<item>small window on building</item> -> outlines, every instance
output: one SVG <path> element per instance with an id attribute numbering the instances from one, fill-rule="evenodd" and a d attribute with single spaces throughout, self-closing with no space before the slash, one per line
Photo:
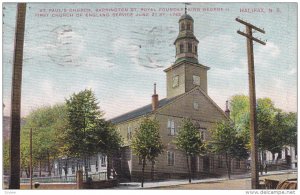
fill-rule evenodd
<path id="1" fill-rule="evenodd" d="M 195 46 L 195 52 L 197 55 L 197 46 Z"/>
<path id="2" fill-rule="evenodd" d="M 175 124 L 173 120 L 172 119 L 168 119 L 168 127 L 169 135 L 173 135 L 171 136 L 175 135 Z"/>
<path id="3" fill-rule="evenodd" d="M 195 75 L 193 75 L 193 84 L 199 86 L 200 84 L 200 77 Z"/>
<path id="4" fill-rule="evenodd" d="M 174 88 L 179 86 L 179 76 L 177 75 L 173 77 L 173 82 L 172 87 Z"/>
<path id="5" fill-rule="evenodd" d="M 72 165 L 71 170 L 73 175 L 74 173 L 75 175 L 75 165 Z"/>
<path id="6" fill-rule="evenodd" d="M 175 153 L 173 152 L 168 151 L 167 154 L 168 166 L 173 166 L 175 161 Z"/>
<path id="7" fill-rule="evenodd" d="M 182 44 L 180 44 L 180 53 L 184 53 L 184 45 Z"/>
<path id="8" fill-rule="evenodd" d="M 101 167 L 106 167 L 106 156 L 101 156 Z"/>
<path id="9" fill-rule="evenodd" d="M 130 140 L 131 140 L 132 136 L 132 128 L 129 126 L 127 129 L 127 139 Z"/>
<path id="10" fill-rule="evenodd" d="M 199 106 L 198 102 L 193 102 L 193 106 L 195 110 L 199 110 Z"/>
<path id="11" fill-rule="evenodd" d="M 181 31 L 184 31 L 185 29 L 185 24 L 183 23 L 181 23 Z"/>
<path id="12" fill-rule="evenodd" d="M 187 30 L 191 30 L 191 23 L 188 22 L 187 25 Z"/>
<path id="13" fill-rule="evenodd" d="M 90 173 L 91 169 L 91 165 L 89 157 L 87 160 L 87 169 Z"/>
<path id="14" fill-rule="evenodd" d="M 202 141 L 205 141 L 206 139 L 206 130 L 208 129 L 204 128 L 200 128 L 200 137 Z"/>
<path id="15" fill-rule="evenodd" d="M 96 172 L 98 172 L 98 161 L 96 159 L 95 166 Z"/>
<path id="16" fill-rule="evenodd" d="M 188 52 L 192 52 L 192 43 L 188 43 Z"/>
<path id="17" fill-rule="evenodd" d="M 205 135 L 203 134 L 205 134 L 202 130 L 200 133 L 200 137 L 203 142 Z"/>

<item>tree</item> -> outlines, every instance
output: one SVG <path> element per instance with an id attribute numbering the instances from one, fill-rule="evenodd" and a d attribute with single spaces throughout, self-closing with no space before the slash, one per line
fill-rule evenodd
<path id="1" fill-rule="evenodd" d="M 9 149 L 10 145 L 9 140 L 4 140 L 3 145 L 3 175 L 7 175 L 9 174 L 10 162 L 10 153 L 9 155 L 10 150 Z"/>
<path id="2" fill-rule="evenodd" d="M 281 153 L 282 148 L 290 143 L 288 140 L 294 139 L 295 141 L 292 143 L 297 143 L 295 138 L 296 133 L 297 121 L 295 117 L 291 117 L 296 113 L 286 113 L 275 107 L 274 104 L 270 98 L 259 98 L 257 101 L 256 111 L 257 109 L 258 141 L 258 146 L 260 151 L 268 150 L 273 154 L 273 160 L 276 153 Z M 242 136 L 245 141 L 250 142 L 249 121 L 249 104 L 248 97 L 243 95 L 236 95 L 231 98 L 230 104 L 231 114 L 231 118 L 234 122 L 239 132 Z"/>
<path id="3" fill-rule="evenodd" d="M 95 154 L 99 151 L 97 143 L 100 142 L 98 134 L 101 134 L 102 128 L 102 123 L 99 121 L 103 115 L 102 111 L 101 111 L 95 96 L 93 92 L 90 90 L 85 89 L 85 90 L 73 95 L 68 99 L 66 101 L 67 110 L 68 126 L 64 135 L 65 135 L 66 148 L 73 157 L 83 158 L 84 163 L 84 167 L 87 181 L 88 179 L 88 166 L 87 162 L 89 157 Z"/>
<path id="4" fill-rule="evenodd" d="M 121 135 L 117 132 L 115 126 L 110 122 L 105 121 L 103 120 L 99 120 L 98 123 L 98 128 L 100 128 L 103 130 L 98 134 L 97 143 L 97 148 L 99 148 L 99 152 L 106 155 L 107 157 L 107 178 L 110 179 L 111 173 L 111 164 L 113 164 L 113 162 L 111 163 L 113 155 L 114 156 L 118 156 L 123 142 Z"/>
<path id="5" fill-rule="evenodd" d="M 246 144 L 241 136 L 239 136 L 237 129 L 231 121 L 225 120 L 227 121 L 222 121 L 217 123 L 215 128 L 214 128 L 210 130 L 211 134 L 211 139 L 208 144 L 211 151 L 212 152 L 218 154 L 225 154 L 226 164 L 228 174 L 228 178 L 230 179 L 231 171 L 231 163 L 233 158 L 238 159 L 244 159 L 248 157 L 249 156 Z"/>
<path id="6" fill-rule="evenodd" d="M 188 169 L 189 179 L 189 183 L 191 183 L 191 172 L 189 158 L 190 158 L 195 155 L 199 154 L 204 151 L 204 145 L 202 142 L 199 130 L 197 129 L 190 119 L 184 119 L 183 122 L 182 126 L 179 130 L 177 135 L 175 139 L 175 143 L 178 149 L 181 149 L 186 155 L 186 160 Z"/>
<path id="7" fill-rule="evenodd" d="M 66 125 L 66 109 L 64 105 L 58 105 L 43 107 L 37 109 L 31 112 L 25 119 L 26 123 L 22 128 L 21 137 L 21 167 L 26 173 L 28 177 L 29 175 L 29 133 L 31 128 L 33 132 L 33 141 L 32 139 L 33 147 L 33 165 L 39 164 L 40 172 L 41 177 L 41 166 L 44 161 L 46 165 L 48 170 L 48 174 L 50 177 L 53 167 L 53 162 L 59 155 L 59 146 L 64 143 L 59 139 L 60 133 L 65 129 Z"/>
<path id="8" fill-rule="evenodd" d="M 154 165 L 153 163 L 158 155 L 162 153 L 163 149 L 163 146 L 161 138 L 159 134 L 159 125 L 158 121 L 154 119 L 153 121 L 152 119 L 145 117 L 147 118 L 144 118 L 140 125 L 138 129 L 134 134 L 131 144 L 131 147 L 133 151 L 142 161 L 142 176 L 141 185 L 143 188 L 144 180 L 144 173 L 146 162 L 147 159 L 151 161 L 152 163 L 152 170 L 150 171 L 154 171 Z"/>

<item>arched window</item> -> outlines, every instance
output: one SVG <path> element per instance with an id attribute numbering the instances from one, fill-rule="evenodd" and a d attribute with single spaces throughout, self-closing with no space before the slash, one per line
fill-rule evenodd
<path id="1" fill-rule="evenodd" d="M 181 23 L 181 31 L 185 30 L 185 26 L 184 23 Z"/>
<path id="2" fill-rule="evenodd" d="M 197 46 L 195 46 L 195 52 L 197 55 Z"/>
<path id="3" fill-rule="evenodd" d="M 180 53 L 184 53 L 184 45 L 182 44 L 180 44 Z"/>
<path id="4" fill-rule="evenodd" d="M 187 24 L 187 30 L 191 30 L 191 25 L 189 21 Z"/>
<path id="5" fill-rule="evenodd" d="M 188 52 L 192 52 L 192 43 L 188 43 Z"/>

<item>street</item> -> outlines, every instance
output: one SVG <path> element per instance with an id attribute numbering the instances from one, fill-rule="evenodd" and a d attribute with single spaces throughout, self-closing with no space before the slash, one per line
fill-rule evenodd
<path id="1" fill-rule="evenodd" d="M 176 189 L 185 190 L 191 189 L 196 190 L 251 190 L 251 179 L 248 173 L 244 175 L 236 175 L 231 177 L 233 178 L 229 180 L 225 177 L 219 178 L 213 178 L 198 180 L 192 180 L 192 184 L 188 184 L 188 180 L 174 180 L 158 182 L 147 182 L 144 184 L 144 188 L 140 188 L 140 183 L 135 182 L 127 183 L 122 183 L 117 187 L 113 189 L 169 189 L 167 190 L 173 189 L 178 190 Z M 287 179 L 297 178 L 297 174 L 296 170 L 284 170 L 282 171 L 275 171 L 269 172 L 265 175 L 258 178 L 263 181 L 265 178 L 283 181 Z"/>

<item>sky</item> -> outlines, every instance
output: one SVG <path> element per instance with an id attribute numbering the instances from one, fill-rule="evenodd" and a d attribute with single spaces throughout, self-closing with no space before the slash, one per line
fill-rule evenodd
<path id="1" fill-rule="evenodd" d="M 184 3 L 27 3 L 23 69 L 21 111 L 23 117 L 39 107 L 62 103 L 73 94 L 85 89 L 93 89 L 101 109 L 105 114 L 105 118 L 109 119 L 150 103 L 153 92 L 153 83 L 157 82 L 157 91 L 160 99 L 165 98 L 166 94 L 166 76 L 164 70 L 175 62 L 175 48 L 173 44 L 178 34 L 178 20 L 184 12 Z M 293 3 L 191 3 L 188 7 L 188 14 L 194 18 L 194 33 L 199 41 L 198 50 L 198 62 L 209 67 L 208 76 L 208 95 L 224 110 L 226 100 L 232 96 L 238 94 L 248 95 L 248 78 L 246 38 L 238 34 L 237 30 L 245 31 L 245 26 L 235 21 L 236 16 L 266 30 L 265 35 L 255 31 L 252 35 L 268 42 L 265 46 L 254 42 L 254 55 L 256 79 L 256 98 L 269 97 L 274 101 L 275 105 L 285 111 L 297 112 L 297 5 Z M 3 3 L 3 9 L 2 76 L 4 115 L 10 115 L 12 73 L 16 3 Z"/>

